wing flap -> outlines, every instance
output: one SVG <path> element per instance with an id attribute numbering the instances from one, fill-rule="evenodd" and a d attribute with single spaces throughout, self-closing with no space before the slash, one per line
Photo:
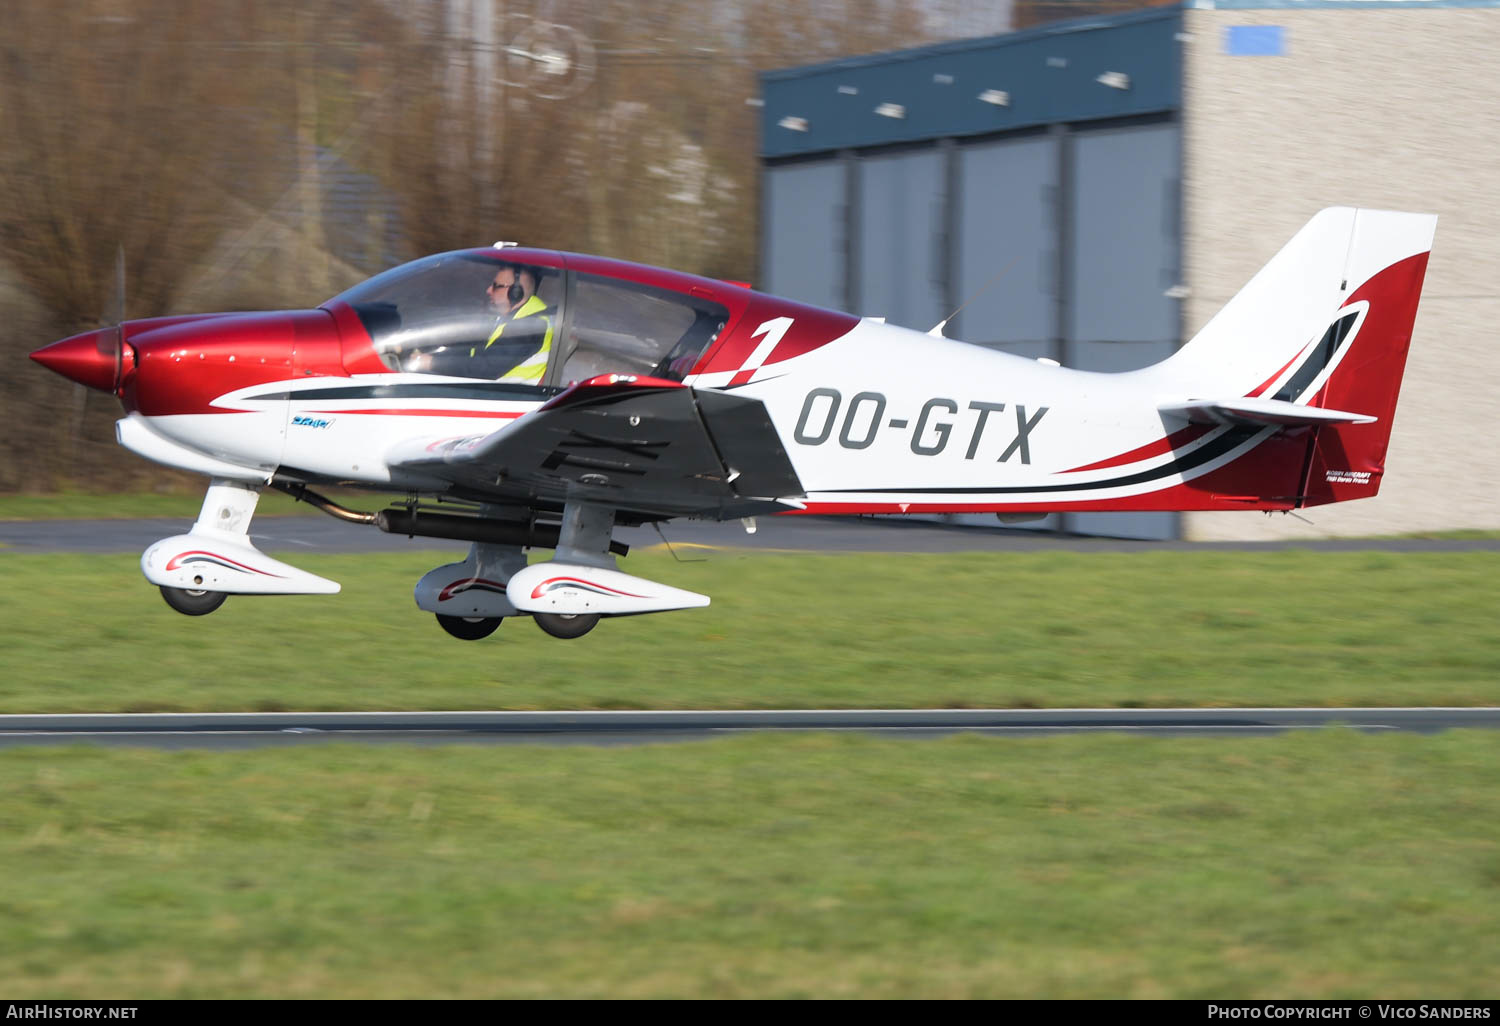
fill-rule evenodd
<path id="1" fill-rule="evenodd" d="M 738 494 L 748 497 L 794 497 L 804 495 L 803 489 L 763 403 L 723 392 L 695 389 L 695 401 L 712 443 L 722 463 L 730 472 L 729 480 Z"/>
<path id="2" fill-rule="evenodd" d="M 1229 425 L 1260 428 L 1269 427 L 1289 428 L 1343 424 L 1373 424 L 1378 418 L 1369 415 L 1312 407 L 1283 400 L 1241 397 L 1232 399 L 1214 400 L 1195 399 L 1183 402 L 1161 404 L 1157 407 L 1162 414 L 1182 417 L 1193 423 Z"/>

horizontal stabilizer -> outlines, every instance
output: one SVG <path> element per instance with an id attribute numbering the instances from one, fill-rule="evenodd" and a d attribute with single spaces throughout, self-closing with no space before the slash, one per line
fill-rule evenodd
<path id="1" fill-rule="evenodd" d="M 1158 408 L 1162 414 L 1182 417 L 1193 423 L 1242 426 L 1259 428 L 1270 427 L 1286 428 L 1343 424 L 1373 424 L 1378 418 L 1369 415 L 1312 407 L 1282 400 L 1254 398 L 1237 398 L 1221 400 L 1192 400 L 1185 402 L 1160 404 Z"/>

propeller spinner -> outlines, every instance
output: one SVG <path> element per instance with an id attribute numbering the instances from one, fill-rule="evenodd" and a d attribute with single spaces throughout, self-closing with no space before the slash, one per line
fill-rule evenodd
<path id="1" fill-rule="evenodd" d="M 125 275 L 123 246 L 117 248 L 114 271 L 114 287 L 106 319 L 110 326 L 73 336 L 45 347 L 30 354 L 32 359 L 60 375 L 91 388 L 115 394 L 120 392 L 127 371 L 134 368 L 134 354 L 125 343 L 123 329 L 125 298 Z"/>
<path id="2" fill-rule="evenodd" d="M 126 355 L 128 347 L 123 342 L 121 325 L 83 333 L 51 344 L 31 353 L 31 358 L 50 370 L 90 388 L 117 394 L 127 371 L 134 368 L 133 353 Z"/>

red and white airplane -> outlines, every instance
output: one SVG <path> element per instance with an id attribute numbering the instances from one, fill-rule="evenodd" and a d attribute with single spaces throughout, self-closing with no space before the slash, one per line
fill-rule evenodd
<path id="1" fill-rule="evenodd" d="M 1038 516 L 1056 511 L 1285 510 L 1376 495 L 1436 220 L 1435 216 L 1333 207 L 1319 212 L 1185 347 L 1153 367 L 1117 374 L 1073 370 L 762 294 L 743 286 L 608 259 L 503 245 L 431 256 L 387 271 L 311 310 L 188 316 L 131 321 L 50 344 L 31 357 L 59 374 L 122 399 L 118 442 L 141 456 L 211 478 L 200 516 L 188 533 L 154 543 L 141 558 L 144 574 L 177 610 L 194 615 L 213 611 L 228 594 L 335 593 L 340 585 L 263 555 L 246 533 L 263 487 L 285 490 L 341 518 L 400 534 L 471 540 L 467 559 L 429 571 L 416 586 L 416 602 L 459 638 L 486 637 L 506 616 L 531 615 L 550 635 L 580 637 L 601 618 L 707 605 L 710 599 L 617 570 L 612 528 L 682 517 L 725 519 L 780 513 L 988 512 Z M 331 484 L 402 494 L 391 508 L 370 515 L 336 505 L 311 489 Z M 554 559 L 528 564 L 526 548 L 554 548 Z"/>

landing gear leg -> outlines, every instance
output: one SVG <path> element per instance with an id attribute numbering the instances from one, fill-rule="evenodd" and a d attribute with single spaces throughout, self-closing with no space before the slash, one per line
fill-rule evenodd
<path id="1" fill-rule="evenodd" d="M 570 502 L 565 505 L 555 559 L 559 563 L 575 564 L 613 570 L 617 565 L 609 550 L 616 515 L 612 508 L 590 503 Z M 583 636 L 596 626 L 601 616 L 595 613 L 570 614 L 534 612 L 532 617 L 543 631 L 556 638 L 571 639 Z"/>

